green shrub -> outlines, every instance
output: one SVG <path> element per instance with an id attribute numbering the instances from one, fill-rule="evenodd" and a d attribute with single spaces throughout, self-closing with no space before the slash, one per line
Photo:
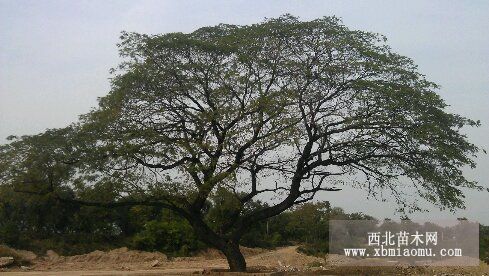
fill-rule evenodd
<path id="1" fill-rule="evenodd" d="M 297 250 L 302 253 L 313 256 L 320 257 L 324 257 L 329 251 L 329 245 L 328 241 L 319 241 L 321 242 L 310 243 L 299 246 Z"/>
<path id="2" fill-rule="evenodd" d="M 170 256 L 186 256 L 193 252 L 204 248 L 204 245 L 196 238 L 190 225 L 185 221 L 151 221 L 145 224 L 144 229 L 133 237 L 132 242 L 133 247 L 143 250 L 154 251 L 160 251 Z"/>
<path id="3" fill-rule="evenodd" d="M 479 235 L 480 239 L 479 240 L 479 253 L 480 259 L 488 264 L 489 264 L 489 226 L 480 225 L 479 231 Z"/>

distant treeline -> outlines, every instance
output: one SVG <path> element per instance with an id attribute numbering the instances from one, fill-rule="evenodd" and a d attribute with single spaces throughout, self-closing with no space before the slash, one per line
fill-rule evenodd
<path id="1" fill-rule="evenodd" d="M 170 256 L 187 256 L 207 247 L 197 239 L 191 227 L 186 221 L 166 210 L 154 207 L 141 206 L 135 207 L 101 208 L 62 203 L 50 195 L 36 195 L 16 192 L 7 187 L 0 187 L 0 243 L 14 248 L 31 250 L 40 254 L 51 248 L 61 254 L 70 255 L 125 246 L 130 248 L 151 251 L 160 251 Z M 242 246 L 268 248 L 301 243 L 300 250 L 307 254 L 322 255 L 328 253 L 328 225 L 330 219 L 374 219 L 373 217 L 360 213 L 347 214 L 340 208 L 331 208 L 327 202 L 303 204 L 257 225 L 243 237 Z M 480 225 L 480 257 L 489 262 L 489 227 Z M 225 205 L 223 208 L 213 208 L 206 215 L 206 220 L 217 225 L 227 217 Z M 257 208 L 265 203 L 255 202 Z"/>

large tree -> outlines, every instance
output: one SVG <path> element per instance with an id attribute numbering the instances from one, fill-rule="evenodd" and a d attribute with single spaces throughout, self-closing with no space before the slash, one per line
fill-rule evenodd
<path id="1" fill-rule="evenodd" d="M 246 270 L 246 263 L 239 249 L 240 238 L 253 224 L 279 214 L 292 206 L 312 199 L 319 191 L 338 191 L 343 184 L 367 189 L 372 194 L 390 192 L 402 210 L 417 210 L 417 206 L 408 204 L 406 193 L 415 193 L 442 208 L 463 208 L 463 187 L 482 188 L 464 177 L 461 170 L 465 166 L 475 166 L 474 158 L 479 150 L 459 131 L 464 125 L 477 126 L 478 122 L 445 111 L 446 105 L 436 92 L 437 85 L 425 79 L 411 59 L 394 53 L 381 35 L 349 29 L 333 16 L 306 22 L 288 15 L 249 26 L 221 25 L 201 28 L 191 33 L 173 33 L 158 35 L 123 33 L 119 46 L 124 62 L 113 71 L 112 88 L 108 95 L 100 99 L 98 108 L 81 117 L 79 122 L 63 129 L 51 130 L 39 135 L 19 138 L 1 148 L 0 179 L 4 185 L 17 185 L 25 192 L 54 193 L 59 200 L 95 206 L 148 205 L 168 208 L 188 221 L 202 240 L 225 253 L 232 271 Z M 112 196 L 88 201 L 82 195 L 92 187 L 105 188 Z M 67 185 L 76 192 L 69 196 L 59 194 Z M 269 204 L 258 206 L 252 203 L 257 199 L 266 200 Z M 223 219 L 214 220 L 217 211 Z"/>

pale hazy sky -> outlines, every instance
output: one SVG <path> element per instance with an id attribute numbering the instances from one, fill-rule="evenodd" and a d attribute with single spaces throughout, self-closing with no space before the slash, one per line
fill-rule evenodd
<path id="1" fill-rule="evenodd" d="M 345 24 L 351 28 L 383 33 L 395 51 L 414 59 L 422 73 L 442 87 L 440 93 L 450 106 L 450 110 L 468 117 L 481 120 L 483 125 L 477 129 L 467 129 L 469 140 L 489 150 L 489 24 L 489 1 L 359 1 L 223 1 L 52 1 L 40 1 L 0 0 L 0 143 L 4 143 L 8 135 L 36 134 L 47 128 L 63 127 L 76 120 L 78 115 L 85 113 L 97 104 L 96 99 L 109 91 L 109 69 L 119 63 L 116 45 L 121 30 L 145 33 L 190 32 L 200 27 L 221 23 L 242 24 L 256 23 L 267 17 L 275 17 L 289 12 L 305 20 L 332 15 L 340 16 Z M 365 193 L 353 189 L 340 192 L 323 194 L 319 197 L 350 211 L 361 211 L 381 218 L 388 217 L 395 218 L 393 205 L 366 199 Z M 412 216 L 419 218 L 457 217 L 464 216 L 489 224 L 489 193 L 467 192 L 467 209 L 454 215 L 431 208 L 431 212 Z M 467 171 L 467 175 L 489 188 L 489 157 L 485 155 L 478 159 L 478 169 Z"/>

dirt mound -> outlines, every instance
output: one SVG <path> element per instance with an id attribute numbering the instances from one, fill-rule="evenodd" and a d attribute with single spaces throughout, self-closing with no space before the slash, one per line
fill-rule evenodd
<path id="1" fill-rule="evenodd" d="M 260 267 L 274 267 L 278 270 L 283 271 L 301 270 L 311 264 L 315 264 L 324 263 L 324 259 L 312 256 L 310 256 L 297 252 L 297 246 L 290 246 L 276 249 L 275 251 L 271 251 L 247 258 L 249 266 Z"/>
<path id="2" fill-rule="evenodd" d="M 167 256 L 160 252 L 147 252 L 135 250 L 130 250 L 125 247 L 120 248 L 116 249 L 106 252 L 100 251 L 94 251 L 87 254 L 63 257 L 63 256 L 58 257 L 56 261 L 71 262 L 77 262 L 100 263 L 114 263 L 121 264 L 134 263 L 149 262 L 156 261 L 163 262 L 167 260 Z"/>
<path id="3" fill-rule="evenodd" d="M 61 256 L 49 249 L 45 256 L 36 260 L 32 268 L 34 270 L 104 270 L 111 269 L 122 270 L 145 269 L 159 266 L 167 261 L 167 256 L 160 252 L 147 252 L 135 250 L 130 250 L 125 247 L 120 248 L 105 252 L 103 251 L 94 251 L 86 254 L 70 256 Z"/>
<path id="4" fill-rule="evenodd" d="M 16 265 L 23 265 L 31 263 L 31 262 L 37 258 L 36 254 L 30 251 L 14 249 L 4 245 L 0 245 L 0 257 L 12 257 L 14 261 L 13 263 Z"/>
<path id="5" fill-rule="evenodd" d="M 462 257 L 451 258 L 440 261 L 434 262 L 429 265 L 433 266 L 470 266 L 479 265 L 480 261 L 479 259 L 467 256 L 460 256 Z"/>
<path id="6" fill-rule="evenodd" d="M 341 265 L 345 265 L 351 263 L 352 263 L 352 259 L 343 255 L 335 254 L 327 254 L 325 257 L 326 264 L 334 266 Z"/>

